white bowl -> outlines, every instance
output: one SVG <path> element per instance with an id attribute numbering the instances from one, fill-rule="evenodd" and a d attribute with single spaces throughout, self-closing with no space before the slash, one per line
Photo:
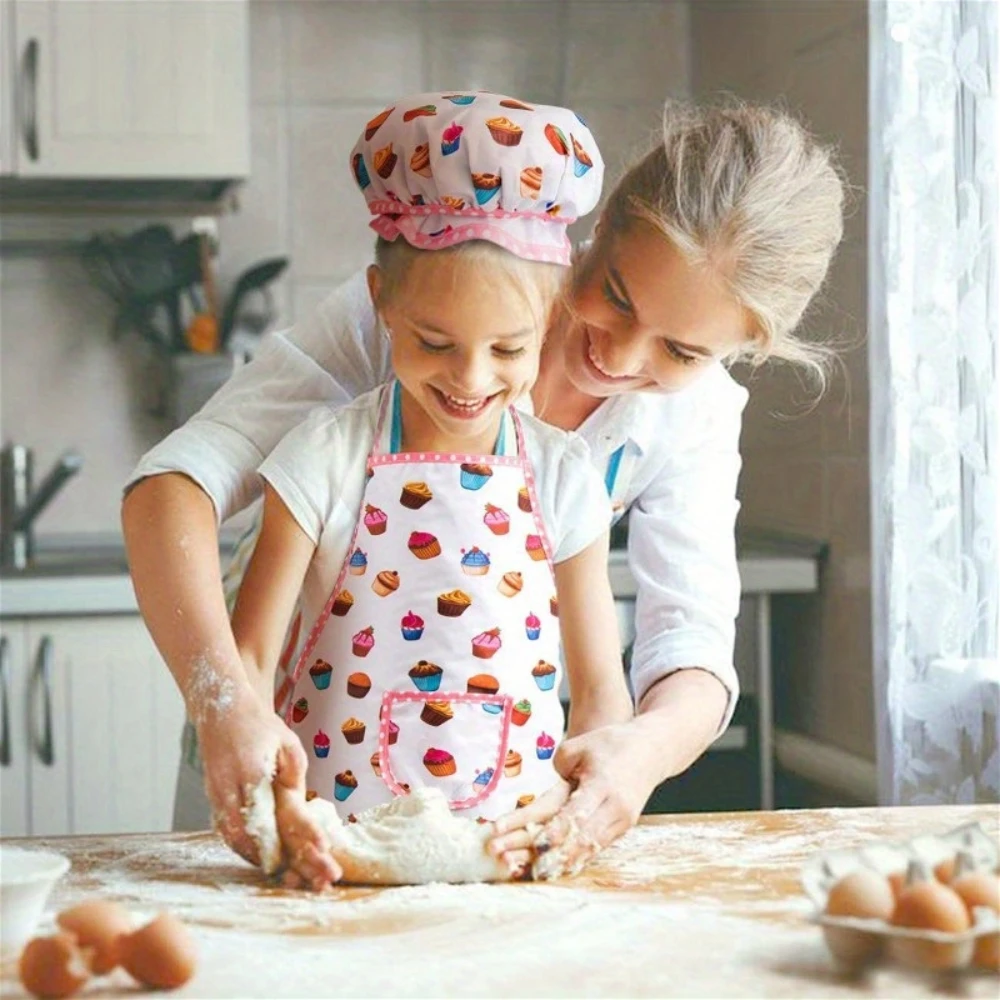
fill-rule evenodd
<path id="1" fill-rule="evenodd" d="M 70 862 L 65 856 L 51 851 L 26 849 L 0 845 L 0 956 L 4 961 L 18 957 L 25 943 L 32 937 L 54 884 L 70 869 Z"/>

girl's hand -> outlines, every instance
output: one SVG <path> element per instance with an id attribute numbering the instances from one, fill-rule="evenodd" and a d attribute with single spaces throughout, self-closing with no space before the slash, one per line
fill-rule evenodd
<path id="1" fill-rule="evenodd" d="M 343 876 L 343 871 L 332 855 L 329 839 L 308 808 L 304 786 L 289 787 L 276 780 L 274 784 L 276 822 L 287 866 L 283 878 L 285 887 L 310 889 L 317 892 L 329 887 Z"/>
<path id="2" fill-rule="evenodd" d="M 559 869 L 564 872 L 574 870 L 635 825 L 648 798 L 658 781 L 657 767 L 646 751 L 642 732 L 634 721 L 605 727 L 563 741 L 556 753 L 553 764 L 564 781 L 527 806 L 495 821 L 496 835 L 490 844 L 490 850 L 510 863 L 522 865 L 558 848 Z M 529 835 L 528 824 L 544 824 L 540 832 Z"/>

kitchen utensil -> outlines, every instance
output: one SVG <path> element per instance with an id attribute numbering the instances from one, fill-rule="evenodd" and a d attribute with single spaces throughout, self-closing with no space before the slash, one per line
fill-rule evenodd
<path id="1" fill-rule="evenodd" d="M 124 237 L 114 232 L 99 233 L 90 239 L 84 248 L 82 263 L 94 283 L 119 306 L 111 332 L 117 337 L 124 329 L 134 329 L 157 347 L 171 351 L 183 349 L 183 332 L 181 328 L 178 289 L 174 265 L 176 246 L 171 229 L 162 225 L 152 225 Z"/>
<path id="2" fill-rule="evenodd" d="M 220 324 L 220 335 L 223 348 L 227 345 L 237 326 L 241 326 L 256 334 L 262 333 L 273 318 L 273 301 L 266 287 L 283 273 L 289 262 L 287 257 L 275 257 L 260 262 L 245 270 L 237 280 L 227 300 Z M 255 312 L 245 308 L 255 291 L 263 294 L 263 303 Z"/>
<path id="3" fill-rule="evenodd" d="M 216 308 L 214 275 L 212 270 L 210 236 L 208 232 L 203 229 L 198 231 L 201 281 L 204 299 L 204 308 L 193 317 L 186 330 L 186 341 L 191 350 L 203 354 L 211 354 L 216 352 L 220 346 L 219 325 Z"/>
<path id="4" fill-rule="evenodd" d="M 4 961 L 15 959 L 33 934 L 54 885 L 70 868 L 70 862 L 66 857 L 55 852 L 43 850 L 31 850 L 8 846 L 0 846 L 0 955 Z"/>

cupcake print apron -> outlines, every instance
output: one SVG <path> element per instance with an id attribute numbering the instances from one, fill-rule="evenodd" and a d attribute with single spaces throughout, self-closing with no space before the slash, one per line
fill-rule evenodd
<path id="1" fill-rule="evenodd" d="M 551 787 L 557 781 L 551 759 L 565 722 L 558 692 L 561 671 L 559 622 L 551 555 L 518 414 L 512 409 L 505 414 L 496 454 L 400 453 L 399 384 L 394 383 L 383 397 L 362 505 L 351 545 L 330 598 L 312 629 L 290 680 L 293 688 L 284 717 L 301 738 L 309 757 L 307 788 L 335 802 L 342 817 L 378 805 L 422 785 L 442 789 L 453 809 L 475 818 L 494 819 Z M 386 419 L 392 420 L 389 452 L 378 450 Z"/>

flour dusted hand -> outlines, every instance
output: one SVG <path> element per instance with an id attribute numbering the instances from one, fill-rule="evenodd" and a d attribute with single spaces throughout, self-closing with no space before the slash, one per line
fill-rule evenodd
<path id="1" fill-rule="evenodd" d="M 191 713 L 197 728 L 199 746 L 204 764 L 206 793 L 212 806 L 214 827 L 231 848 L 253 864 L 261 864 L 260 842 L 247 834 L 247 820 L 260 811 L 253 801 L 254 789 L 273 780 L 294 786 L 303 785 L 307 761 L 299 740 L 272 711 L 266 709 L 257 696 L 251 692 L 235 695 L 224 713 L 219 711 L 201 717 Z M 269 803 L 263 807 L 273 815 L 273 810 Z M 267 864 L 274 864 L 272 855 Z"/>
<path id="2" fill-rule="evenodd" d="M 509 881 L 512 875 L 507 866 L 487 852 L 486 845 L 491 834 L 491 826 L 452 814 L 445 796 L 437 789 L 422 788 L 359 814 L 356 822 L 342 823 L 332 803 L 317 797 L 308 803 L 308 808 L 319 821 L 331 843 L 331 852 L 343 870 L 343 881 L 360 884 L 385 885 L 412 885 L 436 882 L 457 883 Z"/>

